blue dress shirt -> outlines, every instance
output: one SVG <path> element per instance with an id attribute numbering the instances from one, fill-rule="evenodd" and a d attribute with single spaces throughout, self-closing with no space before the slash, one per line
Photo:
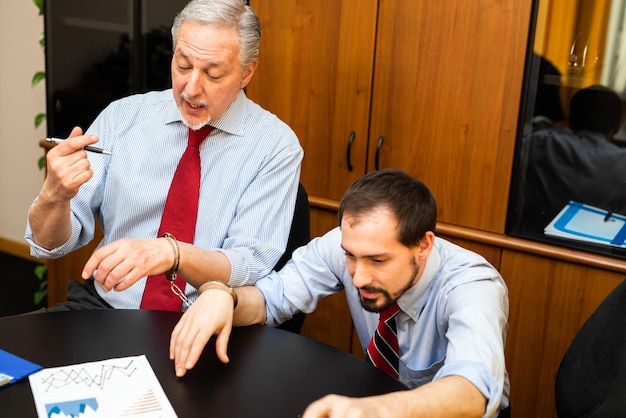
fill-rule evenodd
<path id="1" fill-rule="evenodd" d="M 399 380 L 412 388 L 445 376 L 456 375 L 462 376 L 474 384 L 488 400 L 485 417 L 494 416 L 509 404 L 509 380 L 505 365 L 504 348 L 508 326 L 508 291 L 503 278 L 483 257 L 437 237 L 419 282 L 404 293 L 397 302 L 401 309 L 396 318 L 400 356 Z M 255 285 L 264 295 L 267 307 L 267 324 L 274 326 L 285 321 L 298 311 L 309 313 L 315 310 L 320 299 L 344 290 L 361 346 L 365 352 L 378 323 L 379 314 L 366 311 L 361 305 L 358 292 L 346 267 L 344 251 L 341 247 L 341 230 L 336 228 L 323 236 L 313 240 L 306 246 L 295 251 L 290 262 L 281 270 L 258 280 Z"/>
<path id="2" fill-rule="evenodd" d="M 222 117 L 210 124 L 216 128 L 200 146 L 201 162 L 201 187 L 194 245 L 202 249 L 222 251 L 230 261 L 232 272 L 229 282 L 231 286 L 251 284 L 271 270 L 285 249 L 294 209 L 303 151 L 295 134 L 285 123 L 247 98 L 242 90 L 236 100 Z M 187 128 L 183 123 L 171 90 L 131 96 L 112 103 L 99 115 L 87 132 L 100 137 L 96 146 L 112 152 L 112 156 L 87 153 L 95 176 L 81 187 L 77 196 L 71 202 L 72 233 L 67 242 L 58 248 L 47 250 L 33 243 L 31 225 L 27 224 L 25 237 L 30 244 L 32 255 L 41 258 L 57 258 L 77 249 L 93 240 L 95 221 L 99 222 L 104 232 L 103 245 L 121 238 L 147 239 L 156 237 L 169 187 L 180 158 L 187 145 Z M 138 308 L 147 279 L 143 278 L 124 292 L 105 292 L 96 286 L 102 297 L 115 308 Z M 197 297 L 197 291 L 187 284 L 185 292 L 192 301 Z M 208 270 L 206 280 L 212 279 Z"/>

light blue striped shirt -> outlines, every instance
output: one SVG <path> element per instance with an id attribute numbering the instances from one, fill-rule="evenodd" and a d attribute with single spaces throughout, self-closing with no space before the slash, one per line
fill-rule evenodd
<path id="1" fill-rule="evenodd" d="M 194 245 L 202 249 L 222 251 L 230 261 L 232 269 L 229 285 L 234 286 L 251 284 L 271 270 L 285 249 L 294 209 L 303 151 L 295 134 L 285 123 L 247 98 L 242 90 L 230 109 L 211 125 L 216 128 L 201 145 L 201 188 Z M 31 225 L 27 224 L 25 238 L 30 243 L 32 256 L 43 258 L 58 258 L 92 241 L 96 218 L 106 234 L 101 245 L 123 238 L 147 239 L 156 237 L 169 187 L 179 160 L 187 145 L 187 130 L 170 90 L 127 97 L 112 103 L 97 118 L 87 132 L 99 136 L 97 146 L 113 152 L 112 156 L 87 153 L 95 176 L 82 187 L 71 203 L 72 232 L 67 242 L 58 248 L 47 250 L 33 243 Z M 144 277 L 125 292 L 105 292 L 96 286 L 102 297 L 115 308 L 139 308 L 146 281 Z M 194 301 L 198 292 L 188 284 L 184 292 Z"/>
<path id="2" fill-rule="evenodd" d="M 400 358 L 399 380 L 411 388 L 451 375 L 462 376 L 474 384 L 488 400 L 484 417 L 497 416 L 499 410 L 509 406 L 509 378 L 505 367 L 504 348 L 508 326 L 508 291 L 503 278 L 483 257 L 437 237 L 419 281 L 399 298 L 398 303 L 401 310 L 396 316 Z M 321 298 L 344 290 L 354 324 L 362 347 L 365 352 L 378 324 L 380 314 L 367 311 L 361 306 L 359 294 L 346 267 L 345 252 L 341 247 L 341 230 L 337 227 L 322 237 L 313 239 L 307 246 L 297 249 L 285 267 L 257 281 L 255 285 L 264 295 L 267 308 L 267 324 L 274 326 L 290 318 L 296 312 L 313 312 Z"/>

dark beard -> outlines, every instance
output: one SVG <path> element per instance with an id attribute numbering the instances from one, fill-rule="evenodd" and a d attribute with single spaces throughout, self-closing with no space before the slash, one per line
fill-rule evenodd
<path id="1" fill-rule="evenodd" d="M 371 299 L 365 299 L 359 295 L 360 303 L 364 309 L 370 312 L 381 312 L 397 301 L 403 293 L 404 294 L 414 283 L 414 281 L 419 272 L 419 267 L 413 258 L 411 265 L 412 270 L 413 268 L 413 273 L 410 278 L 403 287 L 397 294 L 392 296 L 386 289 L 375 287 L 366 286 L 361 288 L 367 291 L 380 292 L 384 299 L 382 303 L 377 305 L 376 301 Z M 357 287 L 356 292 L 360 291 Z"/>

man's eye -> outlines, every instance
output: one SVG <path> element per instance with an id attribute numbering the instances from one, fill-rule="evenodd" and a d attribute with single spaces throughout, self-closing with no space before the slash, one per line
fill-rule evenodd
<path id="1" fill-rule="evenodd" d="M 222 78 L 222 76 L 220 75 L 211 74 L 212 73 L 208 72 L 209 71 L 205 72 L 206 76 L 212 80 L 218 80 Z"/>

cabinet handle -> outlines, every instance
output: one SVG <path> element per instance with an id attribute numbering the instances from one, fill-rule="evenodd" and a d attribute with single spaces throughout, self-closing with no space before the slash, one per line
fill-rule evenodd
<path id="1" fill-rule="evenodd" d="M 376 149 L 375 158 L 375 170 L 378 170 L 379 168 L 379 157 L 381 148 L 384 141 L 384 136 L 381 135 L 378 140 Z"/>
<path id="2" fill-rule="evenodd" d="M 353 171 L 353 167 L 351 163 L 351 147 L 355 137 L 355 132 L 353 131 L 352 130 L 349 136 L 347 148 L 347 155 L 346 153 L 347 161 L 347 165 L 348 171 L 352 172 Z"/>

